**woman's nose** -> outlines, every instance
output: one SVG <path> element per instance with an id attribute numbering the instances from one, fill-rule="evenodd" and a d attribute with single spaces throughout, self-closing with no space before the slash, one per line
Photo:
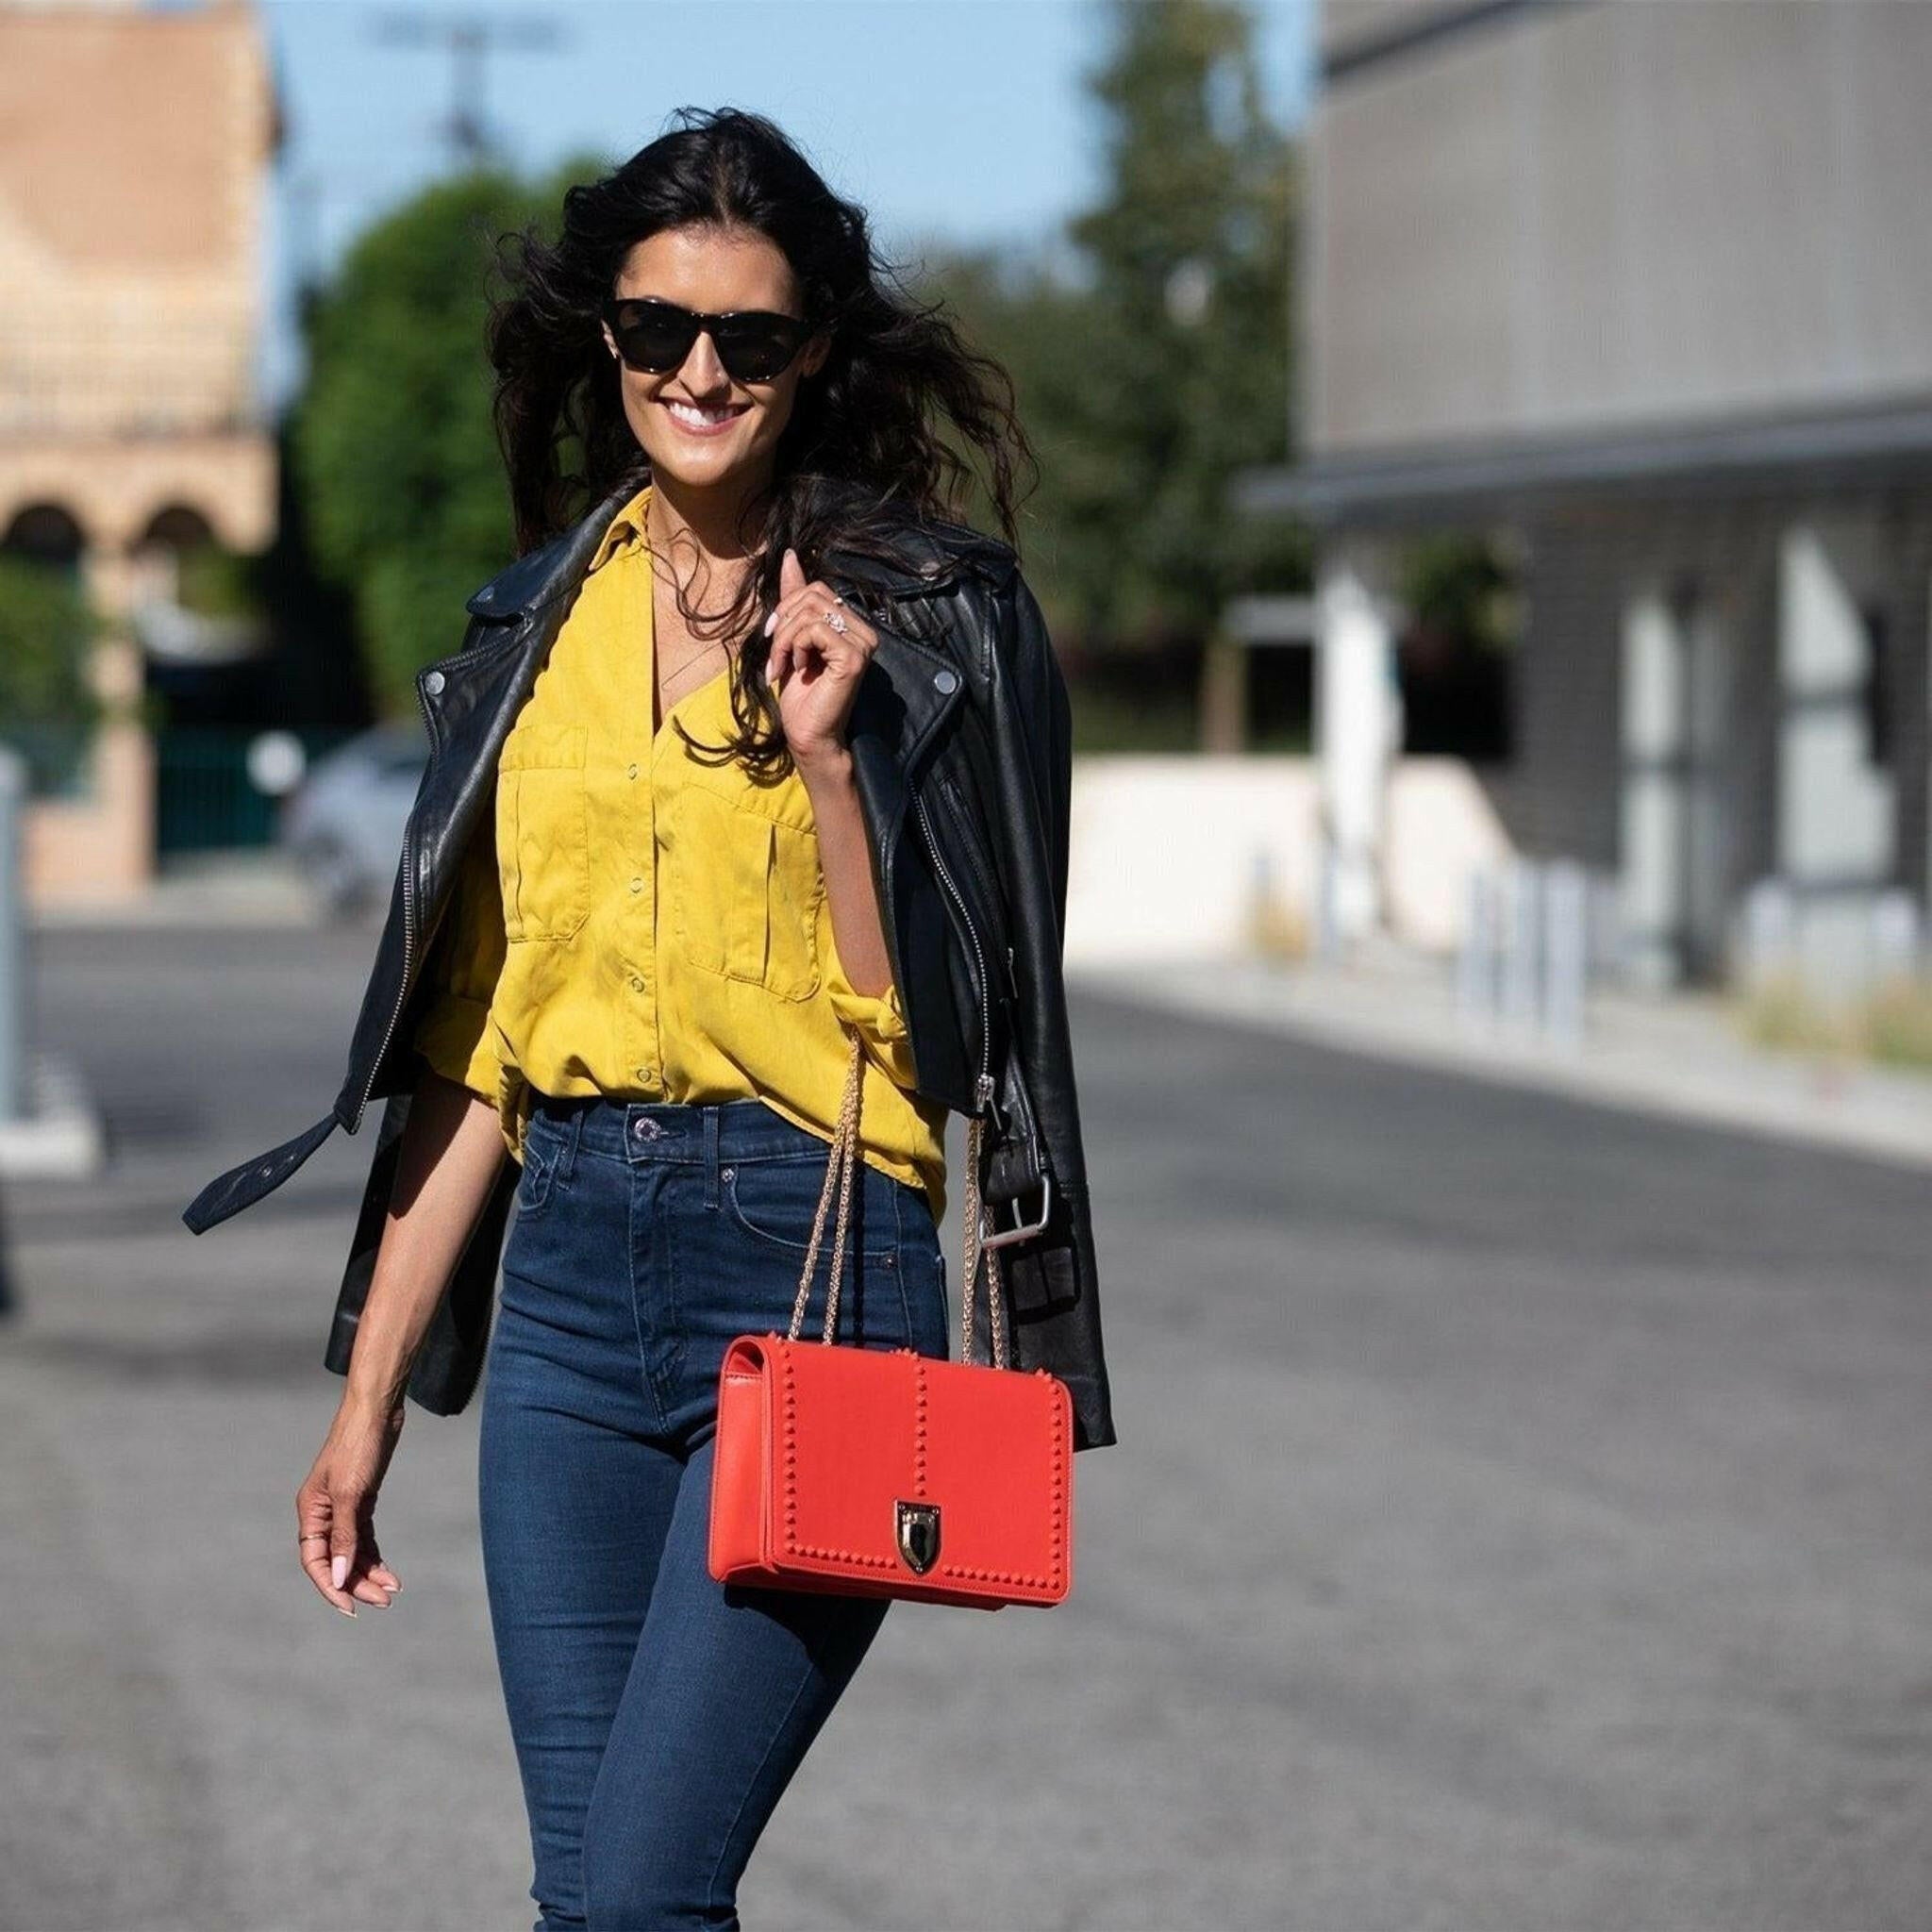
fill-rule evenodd
<path id="1" fill-rule="evenodd" d="M 709 332 L 702 330 L 694 340 L 686 358 L 677 374 L 695 395 L 701 396 L 719 389 L 729 387 L 730 379 L 720 358 Z"/>

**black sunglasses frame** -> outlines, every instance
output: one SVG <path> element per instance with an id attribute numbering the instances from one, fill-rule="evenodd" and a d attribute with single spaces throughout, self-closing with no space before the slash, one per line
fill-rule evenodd
<path id="1" fill-rule="evenodd" d="M 722 364 L 734 380 L 741 382 L 769 381 L 783 374 L 816 331 L 814 320 L 761 310 L 712 312 L 694 311 L 658 297 L 607 297 L 600 310 L 626 367 L 637 373 L 662 375 L 681 367 L 701 332 L 710 334 Z M 683 340 L 673 361 L 649 362 L 633 353 L 636 327 L 622 321 L 625 309 L 651 308 L 664 318 L 675 318 L 683 332 Z M 782 359 L 774 366 L 750 372 L 741 366 L 749 352 L 754 362 L 758 360 L 756 346 L 743 340 L 747 329 L 777 337 L 781 344 L 790 341 Z"/>

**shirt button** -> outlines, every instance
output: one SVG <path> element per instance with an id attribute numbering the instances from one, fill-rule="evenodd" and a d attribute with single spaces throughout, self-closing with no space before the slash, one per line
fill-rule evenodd
<path id="1" fill-rule="evenodd" d="M 627 765 L 627 775 L 632 778 L 637 778 L 639 772 L 639 765 L 634 761 Z"/>
<path id="2" fill-rule="evenodd" d="M 634 894 L 642 891 L 643 883 L 641 876 L 633 876 L 630 882 L 630 890 Z"/>
<path id="3" fill-rule="evenodd" d="M 630 979 L 630 987 L 635 991 L 642 991 L 644 988 L 644 983 L 641 976 L 633 974 Z"/>
<path id="4" fill-rule="evenodd" d="M 647 1067 L 640 1066 L 634 1069 L 636 1077 L 640 1083 L 648 1083 L 649 1073 Z"/>

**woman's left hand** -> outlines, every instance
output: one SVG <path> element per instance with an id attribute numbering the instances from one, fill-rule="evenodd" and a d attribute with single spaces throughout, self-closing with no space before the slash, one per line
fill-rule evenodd
<path id="1" fill-rule="evenodd" d="M 786 741 L 802 773 L 843 753 L 845 726 L 866 665 L 878 641 L 877 632 L 821 580 L 807 581 L 796 553 L 788 546 L 781 560 L 780 599 L 766 625 L 771 641 L 766 671 L 767 681 L 776 691 Z M 834 628 L 834 617 L 842 621 L 843 629 Z"/>

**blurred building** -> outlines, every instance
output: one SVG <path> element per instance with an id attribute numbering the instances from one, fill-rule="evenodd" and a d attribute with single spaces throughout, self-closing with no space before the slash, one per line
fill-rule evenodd
<path id="1" fill-rule="evenodd" d="M 1378 772 L 1393 729 L 1390 545 L 1418 532 L 1459 530 L 1492 536 L 1519 561 L 1525 598 L 1512 767 L 1494 791 L 1517 843 L 1615 871 L 1632 965 L 1653 982 L 1718 977 L 1736 960 L 1744 909 L 1824 986 L 1854 989 L 1918 940 L 1931 875 L 1927 643 L 1932 566 L 1932 8 L 1862 0 L 1676 0 L 1648 6 L 1536 0 L 1327 0 L 1320 24 L 1321 89 L 1309 129 L 1298 466 L 1249 478 L 1247 507 L 1307 515 L 1323 526 L 1319 688 L 1340 912 L 1358 929 L 1378 918 Z"/>
<path id="2" fill-rule="evenodd" d="M 99 0 L 0 0 L 0 542 L 72 566 L 118 625 L 95 669 L 108 694 L 129 702 L 144 688 L 133 615 L 169 609 L 174 558 L 208 539 L 235 551 L 259 551 L 273 536 L 275 495 L 273 437 L 257 411 L 252 368 L 262 301 L 261 200 L 264 169 L 281 137 L 261 29 L 252 7 L 231 0 L 159 10 Z M 153 761 L 146 732 L 130 721 L 102 734 L 75 796 L 41 800 L 29 815 L 27 864 L 32 899 L 97 898 L 138 887 L 153 867 Z M 193 625 L 161 629 L 195 649 Z"/>

